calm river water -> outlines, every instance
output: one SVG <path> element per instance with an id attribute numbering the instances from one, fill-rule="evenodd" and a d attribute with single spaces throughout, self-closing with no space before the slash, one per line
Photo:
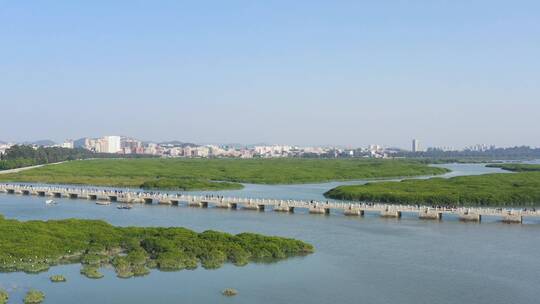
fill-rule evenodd
<path id="1" fill-rule="evenodd" d="M 316 253 L 302 258 L 295 258 L 272 264 L 253 264 L 243 267 L 228 265 L 216 270 L 197 269 L 193 271 L 165 272 L 154 271 L 146 277 L 123 280 L 116 278 L 113 271 L 105 269 L 105 278 L 98 280 L 87 279 L 79 274 L 80 265 L 56 266 L 48 272 L 35 275 L 20 273 L 0 273 L 0 286 L 9 290 L 12 297 L 10 303 L 20 303 L 25 292 L 30 288 L 36 288 L 46 292 L 46 303 L 70 304 L 119 303 L 303 303 L 394 303 L 405 304 L 434 303 L 515 303 L 538 303 L 540 295 L 540 222 L 517 225 L 506 225 L 489 219 L 481 224 L 467 224 L 450 219 L 439 222 L 421 221 L 411 214 L 405 214 L 401 220 L 384 220 L 373 214 L 352 218 L 339 215 L 317 216 L 304 213 L 284 214 L 261 212 L 141 205 L 129 210 L 118 210 L 113 206 L 99 206 L 87 200 L 58 199 L 59 205 L 46 208 L 42 198 L 0 194 L 0 212 L 7 217 L 23 220 L 38 219 L 84 218 L 103 219 L 115 225 L 164 226 L 182 226 L 198 231 L 212 229 L 236 233 L 247 231 L 297 238 L 312 243 L 316 248 Z M 340 182 L 311 185 L 277 186 L 261 186 L 249 185 L 242 191 L 232 191 L 230 195 L 287 198 L 322 199 L 322 193 Z M 448 176 L 497 172 L 479 165 L 445 165 L 455 171 Z M 69 282 L 62 284 L 51 284 L 47 278 L 52 274 L 64 274 Z M 224 298 L 219 291 L 229 287 L 237 289 L 240 295 L 232 298 Z"/>

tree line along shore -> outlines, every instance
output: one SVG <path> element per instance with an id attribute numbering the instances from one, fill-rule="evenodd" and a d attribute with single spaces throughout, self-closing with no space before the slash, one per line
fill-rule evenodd
<path id="1" fill-rule="evenodd" d="M 440 178 L 433 178 L 426 180 L 404 180 L 400 182 L 375 182 L 362 185 L 340 186 L 326 192 L 325 196 L 330 198 L 355 201 L 365 201 L 398 204 L 413 204 L 463 206 L 540 206 L 540 165 L 507 163 L 505 164 L 492 164 L 487 166 L 501 168 L 515 173 L 500 173 L 472 176 L 463 176 L 446 179 Z"/>
<path id="2" fill-rule="evenodd" d="M 184 190 L 217 190 L 242 189 L 242 183 L 271 184 L 293 184 L 397 177 L 428 176 L 446 173 L 447 169 L 429 166 L 418 161 L 400 160 L 344 159 L 157 159 L 109 159 L 73 161 L 53 166 L 47 166 L 16 173 L 0 175 L 0 181 L 11 182 L 28 182 L 62 184 L 83 184 L 101 186 L 126 187 L 149 189 Z"/>

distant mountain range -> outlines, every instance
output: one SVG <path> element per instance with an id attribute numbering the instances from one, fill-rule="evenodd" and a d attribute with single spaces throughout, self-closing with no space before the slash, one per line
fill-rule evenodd
<path id="1" fill-rule="evenodd" d="M 158 143 L 160 145 L 170 145 L 180 147 L 195 147 L 199 146 L 199 145 L 192 143 L 187 143 L 175 140 L 171 141 L 167 141 Z"/>
<path id="2" fill-rule="evenodd" d="M 26 141 L 19 144 L 30 145 L 45 146 L 49 146 L 56 145 L 56 142 L 53 141 L 48 139 L 44 139 L 42 140 L 30 141 Z"/>

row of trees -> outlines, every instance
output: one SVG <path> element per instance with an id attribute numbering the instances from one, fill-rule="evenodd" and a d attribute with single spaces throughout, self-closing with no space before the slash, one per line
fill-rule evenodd
<path id="1" fill-rule="evenodd" d="M 73 149 L 57 147 L 40 147 L 36 148 L 26 145 L 15 145 L 6 150 L 4 154 L 0 154 L 0 170 L 12 169 L 35 165 L 59 162 L 72 160 L 94 158 L 114 158 L 125 157 L 125 155 L 102 153 L 95 153 L 89 150 L 81 148 L 77 148 Z"/>

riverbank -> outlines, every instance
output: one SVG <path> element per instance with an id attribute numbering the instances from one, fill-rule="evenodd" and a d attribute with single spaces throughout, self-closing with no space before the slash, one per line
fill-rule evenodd
<path id="1" fill-rule="evenodd" d="M 490 166 L 518 172 L 511 174 L 490 174 L 475 176 L 465 176 L 446 179 L 434 178 L 427 180 L 406 180 L 399 182 L 368 183 L 364 185 L 354 185 L 335 187 L 324 194 L 329 198 L 356 201 L 364 201 L 397 204 L 414 204 L 437 205 L 464 206 L 540 206 L 540 171 L 540 165 L 498 164 Z"/>
<path id="2" fill-rule="evenodd" d="M 0 181 L 45 183 L 54 184 L 73 184 L 152 189 L 185 190 L 230 190 L 243 188 L 242 183 L 265 184 L 297 184 L 379 178 L 423 176 L 437 175 L 447 173 L 449 169 L 429 166 L 420 162 L 404 160 L 322 159 L 163 159 L 111 159 L 109 160 L 96 160 L 74 161 L 56 166 L 44 167 L 0 176 Z"/>

